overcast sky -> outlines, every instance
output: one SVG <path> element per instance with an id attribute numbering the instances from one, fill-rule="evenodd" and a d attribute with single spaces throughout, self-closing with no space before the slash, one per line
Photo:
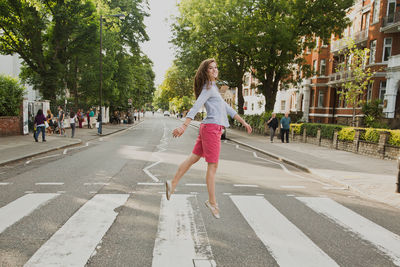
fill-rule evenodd
<path id="1" fill-rule="evenodd" d="M 168 43 L 172 36 L 170 27 L 171 19 L 170 20 L 171 15 L 177 15 L 178 11 L 176 4 L 177 0 L 148 0 L 150 8 L 150 17 L 145 18 L 146 30 L 151 40 L 141 45 L 145 54 L 147 54 L 154 64 L 153 69 L 156 75 L 155 84 L 158 85 L 163 81 L 165 72 L 171 66 L 174 57 L 173 52 L 172 45 Z"/>

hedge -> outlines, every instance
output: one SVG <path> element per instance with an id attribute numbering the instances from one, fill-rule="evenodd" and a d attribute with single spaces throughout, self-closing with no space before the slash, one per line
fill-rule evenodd
<path id="1" fill-rule="evenodd" d="M 0 75 L 0 116 L 19 116 L 20 106 L 23 99 L 24 89 L 19 83 L 17 79 L 10 77 L 11 76 Z"/>
<path id="2" fill-rule="evenodd" d="M 290 123 L 290 127 L 291 131 L 293 129 L 295 134 L 296 134 L 300 135 L 301 133 L 301 128 L 302 124 L 300 123 L 301 124 L 292 123 L 291 125 Z"/>
<path id="3" fill-rule="evenodd" d="M 390 132 L 390 136 L 388 141 L 388 145 L 389 144 L 393 146 L 400 146 L 400 130 L 387 130 Z"/>
<path id="4" fill-rule="evenodd" d="M 355 128 L 353 127 L 344 127 L 346 128 L 342 128 L 338 133 L 338 139 L 341 140 L 348 141 L 352 141 L 354 140 L 355 132 Z"/>

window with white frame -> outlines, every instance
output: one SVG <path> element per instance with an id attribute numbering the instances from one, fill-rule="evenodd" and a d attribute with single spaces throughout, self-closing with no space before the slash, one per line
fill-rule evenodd
<path id="1" fill-rule="evenodd" d="M 325 92 L 323 90 L 319 90 L 318 95 L 318 107 L 323 107 L 324 105 L 324 98 Z"/>
<path id="2" fill-rule="evenodd" d="M 372 91 L 373 85 L 374 84 L 370 83 L 367 88 L 367 102 L 370 101 L 371 101 L 372 97 Z"/>
<path id="3" fill-rule="evenodd" d="M 316 72 L 317 72 L 317 60 L 313 60 L 313 71 Z"/>
<path id="4" fill-rule="evenodd" d="M 252 103 L 251 106 L 251 110 L 254 111 L 254 103 Z"/>
<path id="5" fill-rule="evenodd" d="M 381 81 L 380 83 L 379 98 L 382 102 L 383 103 L 384 98 L 386 91 L 386 81 Z"/>
<path id="6" fill-rule="evenodd" d="M 374 0 L 373 7 L 373 23 L 375 23 L 379 21 L 380 4 L 380 0 Z"/>
<path id="7" fill-rule="evenodd" d="M 371 64 L 375 63 L 376 47 L 377 40 L 372 40 L 370 43 L 370 54 L 369 63 Z"/>
<path id="8" fill-rule="evenodd" d="M 325 76 L 326 74 L 326 61 L 325 59 L 321 59 L 320 64 L 320 74 L 321 76 Z"/>
<path id="9" fill-rule="evenodd" d="M 390 37 L 386 38 L 384 38 L 383 56 L 383 61 L 388 61 L 389 57 L 391 56 L 392 46 L 392 38 Z"/>
<path id="10" fill-rule="evenodd" d="M 281 100 L 281 111 L 285 111 L 286 109 L 286 101 L 285 100 Z"/>
<path id="11" fill-rule="evenodd" d="M 388 0 L 387 11 L 387 22 L 389 23 L 393 23 L 395 18 L 396 4 L 396 0 Z"/>

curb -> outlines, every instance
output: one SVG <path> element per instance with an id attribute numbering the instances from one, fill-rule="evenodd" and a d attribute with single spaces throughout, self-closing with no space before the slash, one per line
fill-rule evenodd
<path id="1" fill-rule="evenodd" d="M 36 156 L 50 152 L 66 148 L 71 147 L 82 144 L 82 140 L 78 139 L 76 139 L 78 142 L 71 144 L 64 145 L 56 147 L 43 151 L 37 153 L 33 153 L 28 155 L 25 155 L 19 158 L 13 159 L 6 161 L 0 163 L 0 166 L 2 166 L 13 163 L 19 161 Z M 144 120 L 137 124 L 130 127 L 124 129 L 120 129 L 116 131 L 107 134 L 101 135 L 99 135 L 95 138 L 89 140 L 93 140 L 97 138 L 98 137 L 102 137 L 107 136 L 123 131 L 133 128 L 137 126 L 144 121 Z"/>
<path id="2" fill-rule="evenodd" d="M 226 139 L 233 142 L 234 142 L 238 144 L 249 148 L 266 155 L 285 163 L 293 166 L 303 171 L 308 173 L 312 173 L 312 171 L 307 167 L 298 163 L 288 159 L 266 151 L 253 146 L 234 139 L 228 138 Z"/>
<path id="3" fill-rule="evenodd" d="M 78 139 L 75 140 L 79 140 L 81 141 L 71 144 L 69 144 L 52 148 L 48 150 L 39 152 L 38 153 L 34 153 L 27 155 L 23 155 L 25 156 L 16 159 L 12 159 L 8 161 L 2 162 L 1 161 L 0 166 L 4 166 L 4 165 L 12 163 L 23 160 L 29 158 L 39 155 L 65 148 L 75 146 L 81 144 L 82 144 L 82 140 Z"/>

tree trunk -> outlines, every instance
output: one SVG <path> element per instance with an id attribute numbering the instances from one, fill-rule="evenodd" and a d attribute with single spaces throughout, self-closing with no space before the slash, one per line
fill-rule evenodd
<path id="1" fill-rule="evenodd" d="M 237 87 L 238 89 L 238 112 L 241 116 L 242 115 L 244 114 L 244 110 L 243 108 L 244 104 L 243 89 L 243 84 L 240 82 Z"/>
<path id="2" fill-rule="evenodd" d="M 356 125 L 356 105 L 357 104 L 353 103 L 352 112 L 352 127 L 355 127 Z"/>

